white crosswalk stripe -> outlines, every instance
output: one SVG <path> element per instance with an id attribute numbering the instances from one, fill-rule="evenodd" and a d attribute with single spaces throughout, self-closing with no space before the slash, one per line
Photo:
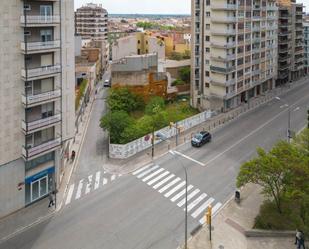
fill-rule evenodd
<path id="1" fill-rule="evenodd" d="M 164 179 L 160 182 L 153 186 L 154 189 L 157 189 L 158 188 L 176 175 L 172 174 L 170 175 Z"/>
<path id="2" fill-rule="evenodd" d="M 166 185 L 157 192 L 162 193 L 169 188 L 182 179 L 178 177 L 179 178 L 174 179 L 174 180 Z"/>
<path id="3" fill-rule="evenodd" d="M 183 190 L 176 195 L 170 200 L 173 202 L 174 202 L 179 199 L 179 198 L 185 194 L 186 189 Z M 187 192 L 189 192 L 193 187 L 193 185 L 189 185 L 187 188 Z"/>
<path id="4" fill-rule="evenodd" d="M 116 175 L 112 175 L 111 177 L 111 181 L 114 181 L 116 179 Z"/>
<path id="5" fill-rule="evenodd" d="M 219 209 L 222 205 L 223 204 L 219 202 L 217 203 L 216 204 L 212 209 L 212 215 L 214 215 Z"/>
<path id="6" fill-rule="evenodd" d="M 137 178 L 141 178 L 148 174 L 148 173 L 152 172 L 156 169 L 160 167 L 157 165 L 156 165 L 152 167 L 143 172 L 137 176 Z"/>
<path id="7" fill-rule="evenodd" d="M 169 174 L 171 172 L 168 171 L 166 171 L 164 172 L 152 180 L 147 183 L 149 185 L 151 185 L 161 179 L 165 176 Z"/>
<path id="8" fill-rule="evenodd" d="M 71 201 L 75 185 L 76 184 L 72 184 L 69 189 L 65 203 L 65 205 L 69 204 Z"/>
<path id="9" fill-rule="evenodd" d="M 206 202 L 201 205 L 197 210 L 193 212 L 191 216 L 194 218 L 195 218 L 199 215 L 213 202 L 214 202 L 214 198 L 209 198 Z"/>
<path id="10" fill-rule="evenodd" d="M 149 164 L 133 172 L 132 174 L 135 175 L 139 174 L 139 173 L 153 165 L 154 164 Z"/>
<path id="11" fill-rule="evenodd" d="M 108 183 L 108 179 L 107 178 L 103 178 L 103 185 L 106 185 Z"/>
<path id="12" fill-rule="evenodd" d="M 76 194 L 75 199 L 79 199 L 81 197 L 81 193 L 83 185 L 84 178 L 83 180 L 82 178 L 79 182 Z"/>
<path id="13" fill-rule="evenodd" d="M 94 176 L 90 175 L 89 175 L 87 179 L 88 179 L 86 187 L 85 194 L 88 194 L 90 192 L 92 184 L 92 177 Z"/>
<path id="14" fill-rule="evenodd" d="M 205 198 L 207 197 L 207 194 L 203 193 L 199 196 L 199 197 L 189 204 L 187 209 L 189 213 L 192 208 L 193 208 L 200 202 Z"/>
<path id="15" fill-rule="evenodd" d="M 187 201 L 188 201 L 194 197 L 194 196 L 200 192 L 200 191 L 199 189 L 195 189 L 192 193 L 187 196 Z M 181 207 L 182 206 L 185 204 L 185 198 L 183 198 L 178 204 L 177 202 L 177 206 Z"/>
<path id="16" fill-rule="evenodd" d="M 96 171 L 95 183 L 94 190 L 98 189 L 100 184 L 100 179 L 101 173 L 99 170 L 97 173 Z"/>
<path id="17" fill-rule="evenodd" d="M 145 182 L 150 179 L 152 178 L 164 170 L 165 169 L 161 168 L 159 169 L 153 173 L 142 179 L 143 182 Z"/>
<path id="18" fill-rule="evenodd" d="M 182 182 L 168 192 L 167 192 L 164 196 L 168 198 L 170 196 L 185 185 L 187 183 L 184 181 Z"/>

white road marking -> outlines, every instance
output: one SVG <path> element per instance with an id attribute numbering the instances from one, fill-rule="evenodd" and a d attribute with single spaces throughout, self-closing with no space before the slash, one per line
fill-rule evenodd
<path id="1" fill-rule="evenodd" d="M 214 198 L 209 198 L 206 202 L 201 205 L 198 209 L 193 212 L 191 216 L 194 218 L 195 218 L 199 215 L 207 208 L 208 208 L 209 205 L 214 202 Z"/>
<path id="2" fill-rule="evenodd" d="M 156 189 L 172 178 L 176 175 L 172 174 L 170 175 L 164 179 L 160 182 L 153 186 L 154 189 Z"/>
<path id="3" fill-rule="evenodd" d="M 116 179 L 116 175 L 112 175 L 111 177 L 111 181 L 114 181 Z"/>
<path id="4" fill-rule="evenodd" d="M 160 169 L 149 175 L 143 179 L 141 180 L 144 182 L 145 182 L 158 174 L 164 170 L 164 168 L 160 168 Z"/>
<path id="5" fill-rule="evenodd" d="M 193 158 L 181 153 L 177 151 L 173 151 L 174 153 L 183 157 L 193 162 L 202 166 L 205 166 L 205 164 L 194 159 Z"/>
<path id="6" fill-rule="evenodd" d="M 71 200 L 73 193 L 75 185 L 76 184 L 72 184 L 69 189 L 65 203 L 65 205 L 69 204 L 71 201 Z"/>
<path id="7" fill-rule="evenodd" d="M 176 195 L 170 200 L 173 202 L 174 202 L 178 199 L 183 195 L 185 194 L 185 189 L 183 190 Z M 191 190 L 193 187 L 193 185 L 189 185 L 187 189 L 187 191 Z"/>
<path id="8" fill-rule="evenodd" d="M 167 192 L 164 196 L 168 198 L 170 196 L 185 185 L 187 183 L 184 181 L 182 182 L 168 192 Z"/>
<path id="9" fill-rule="evenodd" d="M 92 183 L 92 177 L 94 176 L 90 175 L 88 177 L 88 181 L 86 187 L 85 194 L 88 194 L 89 193 L 91 189 L 90 190 Z"/>
<path id="10" fill-rule="evenodd" d="M 154 164 L 149 164 L 137 170 L 132 173 L 133 175 L 137 175 L 138 174 L 147 168 L 153 165 Z"/>
<path id="11" fill-rule="evenodd" d="M 103 179 L 103 185 L 107 184 L 108 183 L 108 179 L 104 178 Z"/>
<path id="12" fill-rule="evenodd" d="M 212 209 L 212 215 L 214 215 L 222 205 L 222 203 L 218 202 Z"/>
<path id="13" fill-rule="evenodd" d="M 200 202 L 205 198 L 207 197 L 207 194 L 206 193 L 202 193 L 200 196 L 191 203 L 189 204 L 187 209 L 188 211 L 188 212 L 193 208 Z"/>
<path id="14" fill-rule="evenodd" d="M 94 190 L 98 189 L 100 182 L 100 180 L 101 172 L 99 171 L 96 173 L 95 182 Z"/>
<path id="15" fill-rule="evenodd" d="M 205 214 L 199 221 L 199 223 L 203 225 L 206 221 Z"/>
<path id="16" fill-rule="evenodd" d="M 80 198 L 83 185 L 84 178 L 83 180 L 82 178 L 79 182 L 78 189 L 77 187 L 77 192 L 75 198 L 75 199 L 79 199 Z"/>
<path id="17" fill-rule="evenodd" d="M 163 187 L 157 192 L 162 193 L 176 183 L 182 179 L 178 177 L 179 178 L 174 179 L 174 180 Z"/>
<path id="18" fill-rule="evenodd" d="M 166 171 L 160 175 L 147 183 L 149 185 L 151 185 L 159 180 L 170 173 L 169 171 Z"/>
<path id="19" fill-rule="evenodd" d="M 156 169 L 160 167 L 157 165 L 156 165 L 152 167 L 138 175 L 137 178 L 141 178 L 148 174 L 148 173 L 152 172 Z"/>
<path id="20" fill-rule="evenodd" d="M 197 189 L 192 192 L 192 193 L 188 195 L 187 200 L 188 201 L 192 198 L 201 191 L 198 189 Z M 180 207 L 184 205 L 185 203 L 185 198 L 184 198 L 176 205 Z"/>

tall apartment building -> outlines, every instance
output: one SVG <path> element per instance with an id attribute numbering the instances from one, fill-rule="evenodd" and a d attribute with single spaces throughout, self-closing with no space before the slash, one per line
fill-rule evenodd
<path id="1" fill-rule="evenodd" d="M 278 4 L 279 6 L 278 34 L 278 76 L 277 85 L 283 84 L 297 79 L 304 75 L 304 58 L 303 29 L 303 4 L 297 4 L 292 0 L 279 0 Z"/>
<path id="2" fill-rule="evenodd" d="M 273 88 L 277 73 L 277 18 L 278 8 L 276 4 L 276 0 L 192 0 L 192 45 L 191 56 L 192 60 L 191 67 L 191 104 L 200 109 L 209 109 L 213 110 L 224 111 L 237 106 L 242 103 L 248 101 L 253 97 Z"/>
<path id="3" fill-rule="evenodd" d="M 75 34 L 82 36 L 83 39 L 108 40 L 108 14 L 106 10 L 102 8 L 101 4 L 99 5 L 90 3 L 77 9 L 75 13 Z"/>
<path id="4" fill-rule="evenodd" d="M 304 31 L 304 69 L 306 74 L 308 74 L 309 72 L 309 20 L 307 19 L 305 19 L 303 23 Z"/>
<path id="5" fill-rule="evenodd" d="M 73 0 L 23 0 L 19 1 L 1 0 L 0 21 L 1 25 L 0 34 L 1 45 L 0 58 L 0 70 L 1 74 L 0 85 L 0 217 L 7 215 L 46 196 L 58 186 L 70 140 L 74 134 L 74 122 L 75 118 L 74 101 L 74 7 Z"/>

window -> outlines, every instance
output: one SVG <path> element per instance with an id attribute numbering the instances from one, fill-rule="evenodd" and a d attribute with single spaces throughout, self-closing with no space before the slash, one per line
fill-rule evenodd
<path id="1" fill-rule="evenodd" d="M 210 6 L 210 0 L 206 0 L 206 6 Z"/>
<path id="2" fill-rule="evenodd" d="M 209 83 L 205 83 L 205 87 L 208 88 L 210 87 L 210 84 Z"/>
<path id="3" fill-rule="evenodd" d="M 206 36 L 205 39 L 206 41 L 210 41 L 210 36 Z"/>
<path id="4" fill-rule="evenodd" d="M 138 42 L 139 45 L 141 43 L 139 39 Z"/>
<path id="5" fill-rule="evenodd" d="M 205 50 L 208 54 L 210 52 L 210 48 L 208 47 L 207 46 Z"/>
<path id="6" fill-rule="evenodd" d="M 210 72 L 209 71 L 205 71 L 206 78 L 207 77 L 211 76 L 210 75 Z"/>
<path id="7" fill-rule="evenodd" d="M 209 65 L 209 60 L 205 60 L 205 64 L 208 65 Z"/>
<path id="8" fill-rule="evenodd" d="M 206 24 L 206 30 L 210 30 L 210 24 Z"/>
<path id="9" fill-rule="evenodd" d="M 30 11 L 31 9 L 31 5 L 29 4 L 24 4 L 24 10 Z"/>
<path id="10" fill-rule="evenodd" d="M 210 17 L 210 12 L 206 12 L 206 17 Z"/>

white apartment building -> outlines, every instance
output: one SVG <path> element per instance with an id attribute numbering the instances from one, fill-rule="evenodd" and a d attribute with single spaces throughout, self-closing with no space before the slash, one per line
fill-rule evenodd
<path id="1" fill-rule="evenodd" d="M 304 32 L 304 63 L 305 73 L 307 73 L 309 72 L 308 67 L 309 69 L 309 20 L 307 19 L 305 19 L 303 24 Z"/>
<path id="2" fill-rule="evenodd" d="M 75 13 L 75 31 L 76 35 L 81 35 L 83 39 L 106 40 L 107 42 L 108 36 L 108 15 L 107 11 L 103 8 L 101 4 L 96 4 L 90 3 L 77 9 Z"/>
<path id="3" fill-rule="evenodd" d="M 2 0 L 0 11 L 0 38 L 1 42 L 0 61 L 0 70 L 1 74 L 0 85 L 0 218 L 33 203 L 43 198 L 58 187 L 66 158 L 69 153 L 69 144 L 74 135 L 74 123 L 75 119 L 74 98 L 74 0 Z"/>
<path id="4" fill-rule="evenodd" d="M 253 97 L 273 88 L 277 73 L 277 36 L 278 8 L 276 4 L 276 0 L 192 0 L 192 22 L 191 91 L 191 105 L 200 109 L 209 109 L 219 111 L 225 111 L 247 102 Z"/>

